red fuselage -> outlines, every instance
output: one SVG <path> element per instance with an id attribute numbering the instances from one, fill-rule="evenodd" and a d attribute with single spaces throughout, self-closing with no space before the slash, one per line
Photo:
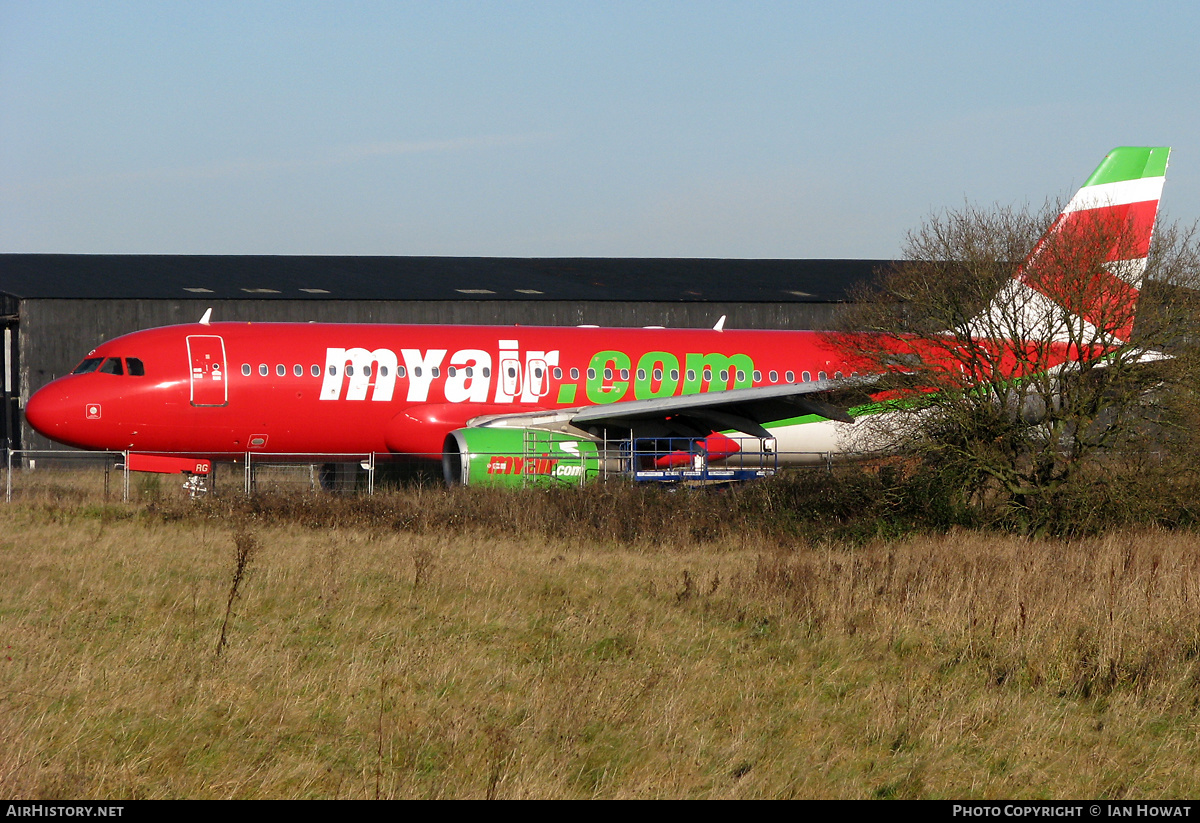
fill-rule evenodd
<path id="1" fill-rule="evenodd" d="M 407 326 L 330 324 L 216 323 L 158 328 L 126 335 L 98 346 L 71 375 L 57 379 L 33 395 L 26 405 L 27 420 L 39 433 L 58 442 L 89 449 L 233 456 L 249 452 L 323 455 L 381 453 L 440 455 L 446 435 L 482 415 L 513 414 L 807 381 L 851 374 L 857 367 L 822 334 L 814 332 L 522 327 Z"/>

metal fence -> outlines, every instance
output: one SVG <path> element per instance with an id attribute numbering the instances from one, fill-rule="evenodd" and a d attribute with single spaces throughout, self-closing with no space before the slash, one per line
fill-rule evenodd
<path id="1" fill-rule="evenodd" d="M 217 491 L 220 476 L 222 488 L 236 477 L 246 495 L 288 484 L 288 480 L 308 485 L 314 491 L 319 488 L 343 491 L 364 491 L 369 495 L 376 493 L 379 466 L 404 461 L 433 463 L 442 455 L 389 453 L 355 454 L 247 453 L 234 460 L 214 460 L 209 475 L 190 476 L 185 486 L 194 494 Z M 114 476 L 120 478 L 121 500 L 128 503 L 131 493 L 130 451 L 105 452 L 56 449 L 5 449 L 5 503 L 13 500 L 14 475 L 68 464 L 101 464 L 104 472 L 104 494 L 109 496 Z M 600 460 L 603 468 L 590 476 L 572 477 L 568 484 L 579 485 L 593 478 L 625 477 L 635 480 L 719 480 L 734 472 L 705 466 L 703 475 L 697 475 L 695 466 L 664 471 L 639 471 L 639 458 L 662 455 L 662 446 L 653 452 L 633 443 Z M 769 452 L 769 462 L 757 467 L 759 476 L 772 476 L 779 466 L 800 464 L 818 468 L 832 468 L 833 454 L 828 452 Z M 178 457 L 195 457 L 189 453 L 155 453 Z M 495 456 L 520 458 L 528 455 L 522 453 Z M 744 458 L 739 458 L 738 469 L 747 469 Z M 365 490 L 359 483 L 365 478 Z"/>
<path id="2" fill-rule="evenodd" d="M 323 482 L 322 471 L 329 464 L 354 467 L 353 471 L 342 473 L 354 479 L 353 488 L 357 488 L 357 468 L 365 470 L 367 494 L 373 494 L 376 488 L 376 454 L 331 454 L 318 457 L 309 454 L 273 453 L 247 453 L 240 460 L 212 461 L 212 471 L 206 476 L 201 476 L 206 482 L 191 484 L 190 489 L 195 493 L 215 491 L 218 477 L 218 466 L 226 467 L 223 475 L 240 477 L 243 493 L 250 494 L 259 489 L 261 470 L 304 477 L 312 489 L 330 484 Z M 104 473 L 104 492 L 106 497 L 110 494 L 112 477 L 120 476 L 122 502 L 129 502 L 132 471 L 129 467 L 129 452 L 109 452 L 45 449 L 6 449 L 5 466 L 5 502 L 12 502 L 14 477 L 24 471 L 36 471 L 47 466 L 60 467 L 66 464 L 102 465 Z M 189 457 L 193 455 L 169 453 L 165 456 Z"/>
<path id="3" fill-rule="evenodd" d="M 5 470 L 5 502 L 11 502 L 13 493 L 14 459 L 23 464 L 20 468 L 34 470 L 37 459 L 44 458 L 79 463 L 83 462 L 92 463 L 103 462 L 104 474 L 104 490 L 106 498 L 110 491 L 111 476 L 125 455 L 120 452 L 95 452 L 56 450 L 18 450 L 6 449 Z M 122 501 L 129 501 L 130 473 L 126 465 L 121 465 L 122 491 Z"/>

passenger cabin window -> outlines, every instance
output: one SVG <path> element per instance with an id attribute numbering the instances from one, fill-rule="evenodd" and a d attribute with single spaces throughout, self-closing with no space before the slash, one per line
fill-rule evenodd
<path id="1" fill-rule="evenodd" d="M 252 372 L 251 366 L 248 364 L 242 364 L 241 371 L 244 376 L 250 376 Z"/>
<path id="2" fill-rule="evenodd" d="M 123 375 L 124 373 L 120 358 L 107 358 L 98 370 L 101 373 L 116 375 Z"/>
<path id="3" fill-rule="evenodd" d="M 303 376 L 303 367 L 299 364 L 295 364 L 293 371 L 295 376 L 299 377 Z"/>
<path id="4" fill-rule="evenodd" d="M 265 364 L 260 364 L 258 369 L 260 376 L 264 377 L 268 375 L 268 366 Z"/>
<path id="5" fill-rule="evenodd" d="M 72 374 L 84 374 L 94 372 L 103 361 L 103 358 L 86 358 L 73 370 Z"/>
<path id="6" fill-rule="evenodd" d="M 317 377 L 321 376 L 321 367 L 317 364 L 312 364 L 311 369 L 311 373 L 313 377 Z"/>
<path id="7" fill-rule="evenodd" d="M 282 377 L 286 375 L 286 367 L 282 364 L 277 364 L 276 371 L 277 376 Z"/>

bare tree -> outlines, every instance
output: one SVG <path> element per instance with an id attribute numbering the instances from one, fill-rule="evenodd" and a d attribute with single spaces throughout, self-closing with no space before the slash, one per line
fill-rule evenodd
<path id="1" fill-rule="evenodd" d="M 1160 226 L 1151 245 L 1154 210 L 1122 208 L 1074 208 L 1048 205 L 1039 211 L 966 207 L 934 216 L 908 237 L 904 261 L 881 273 L 877 283 L 858 300 L 835 344 L 856 356 L 860 371 L 889 374 L 887 389 L 875 395 L 877 413 L 857 428 L 861 448 L 907 451 L 919 458 L 920 471 L 935 473 L 941 494 L 955 497 L 957 504 L 1032 531 L 1070 513 L 1063 506 L 1115 506 L 1124 497 L 1157 493 L 1148 479 L 1180 478 L 1195 430 L 1200 367 L 1191 338 L 1196 317 L 1200 248 L 1196 227 Z"/>

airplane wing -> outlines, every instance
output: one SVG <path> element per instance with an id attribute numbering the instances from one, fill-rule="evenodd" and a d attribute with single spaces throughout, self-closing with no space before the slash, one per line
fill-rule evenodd
<path id="1" fill-rule="evenodd" d="M 633 428 L 643 435 L 703 436 L 713 431 L 733 429 L 755 437 L 770 437 L 764 423 L 810 414 L 848 423 L 855 421 L 847 409 L 866 401 L 869 388 L 879 382 L 882 376 L 872 375 L 832 379 L 639 400 L 537 413 L 483 416 L 469 421 L 469 426 L 527 427 L 531 428 L 573 426 L 584 430 L 612 428 L 627 432 Z"/>

